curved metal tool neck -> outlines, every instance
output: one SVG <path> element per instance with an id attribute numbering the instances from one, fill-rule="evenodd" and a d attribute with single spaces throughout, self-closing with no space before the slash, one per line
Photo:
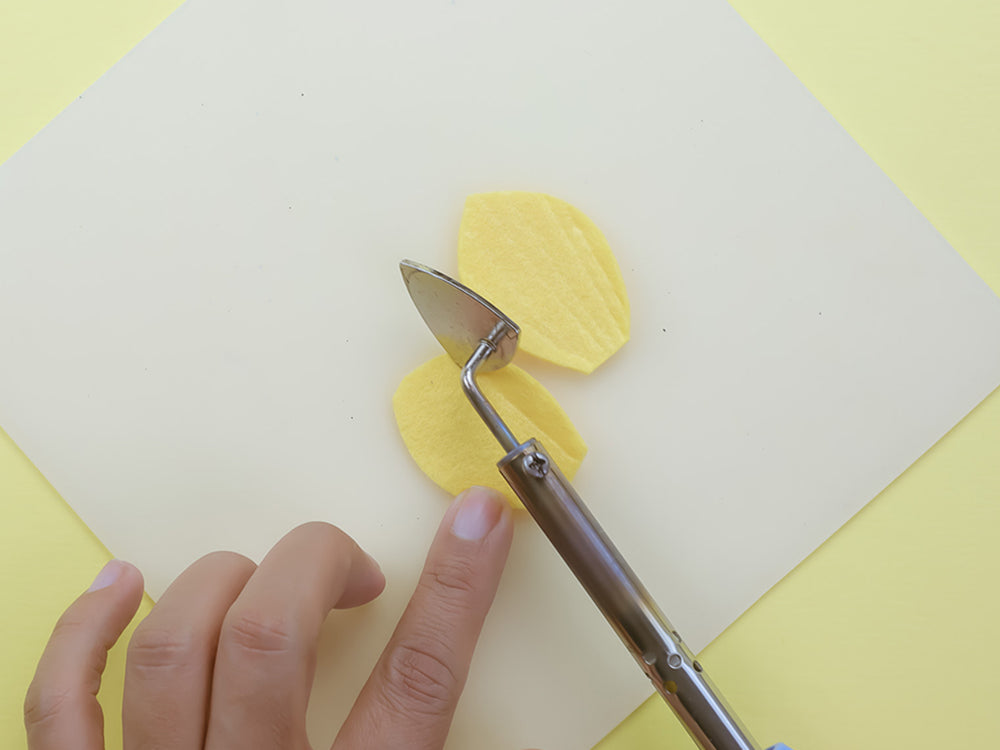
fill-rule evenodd
<path id="1" fill-rule="evenodd" d="M 482 364 L 495 350 L 495 346 L 488 340 L 483 340 L 462 368 L 461 379 L 463 390 L 468 399 L 478 414 L 507 453 L 519 447 L 519 443 L 495 409 L 489 402 L 479 388 L 476 378 L 477 372 Z"/>

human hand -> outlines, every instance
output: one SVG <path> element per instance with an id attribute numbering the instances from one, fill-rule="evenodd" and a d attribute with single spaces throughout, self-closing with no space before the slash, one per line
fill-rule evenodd
<path id="1" fill-rule="evenodd" d="M 132 636 L 127 655 L 122 722 L 125 750 L 265 750 L 307 750 L 306 713 L 320 628 L 331 609 L 359 606 L 377 597 L 386 583 L 378 566 L 348 535 L 326 523 L 310 523 L 294 529 L 277 543 L 258 566 L 238 553 L 212 553 L 192 564 L 171 585 Z M 512 539 L 511 511 L 499 494 L 476 487 L 460 496 L 447 512 L 433 542 L 416 589 L 392 637 L 333 744 L 333 750 L 391 748 L 438 750 L 443 746 L 483 622 L 495 594 Z M 109 648 L 115 643 L 138 609 L 144 587 L 140 572 L 128 563 L 113 560 L 60 618 L 42 656 L 24 705 L 29 750 L 101 750 L 104 746 L 102 713 L 96 697 Z"/>

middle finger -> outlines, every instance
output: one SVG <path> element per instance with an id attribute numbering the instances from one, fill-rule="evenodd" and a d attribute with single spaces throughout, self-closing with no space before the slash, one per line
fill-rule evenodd
<path id="1" fill-rule="evenodd" d="M 331 608 L 361 605 L 380 594 L 385 581 L 377 565 L 342 531 L 326 523 L 310 523 L 295 529 L 278 542 L 261 563 L 225 617 L 217 651 L 208 732 L 205 747 L 209 750 L 284 750 L 307 747 L 305 714 L 314 671 L 317 642 L 322 624 Z"/>

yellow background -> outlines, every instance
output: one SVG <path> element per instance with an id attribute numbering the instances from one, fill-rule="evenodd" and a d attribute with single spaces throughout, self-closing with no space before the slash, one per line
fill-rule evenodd
<path id="1" fill-rule="evenodd" d="M 992 747 L 1000 733 L 1000 646 L 995 633 L 1000 607 L 1000 396 L 996 393 L 702 653 L 702 660 L 761 742 L 785 741 L 798 750 L 889 748 Z M 992 0 L 734 0 L 732 4 L 996 292 L 1000 289 L 1000 5 Z M 0 747 L 23 747 L 20 700 L 53 621 L 110 556 L 7 437 L 0 431 Z M 0 5 L 0 161 L 5 160 L 178 5 L 177 0 L 4 0 Z M 651 699 L 606 740 L 600 750 L 690 747 L 666 709 Z M 123 651 L 119 647 L 110 660 L 104 695 L 110 748 L 121 744 L 117 722 Z"/>

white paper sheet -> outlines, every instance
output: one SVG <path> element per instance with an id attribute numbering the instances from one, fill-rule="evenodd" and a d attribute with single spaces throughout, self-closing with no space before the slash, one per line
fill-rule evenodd
<path id="1" fill-rule="evenodd" d="M 554 392 L 591 447 L 576 486 L 695 650 L 705 645 L 1000 383 L 1000 302 L 722 0 L 647 2 L 238 3 L 233 0 L 191 0 L 0 170 L 0 422 L 113 552 L 142 566 L 154 597 L 194 557 L 227 546 L 258 557 L 289 527 L 318 517 L 339 523 L 383 562 L 391 585 L 378 604 L 330 619 L 310 724 L 317 747 L 332 735 L 402 609 L 446 501 L 407 457 L 393 425 L 389 396 L 405 373 L 439 351 L 404 292 L 395 263 L 405 255 L 452 272 L 462 200 L 474 190 L 521 189 L 547 191 L 584 209 L 605 232 L 621 263 L 633 306 L 633 340 L 596 374 L 584 377 L 531 361 L 521 362 Z M 650 693 L 646 682 L 538 532 L 522 518 L 510 564 L 449 741 L 450 748 L 588 748 Z"/>

